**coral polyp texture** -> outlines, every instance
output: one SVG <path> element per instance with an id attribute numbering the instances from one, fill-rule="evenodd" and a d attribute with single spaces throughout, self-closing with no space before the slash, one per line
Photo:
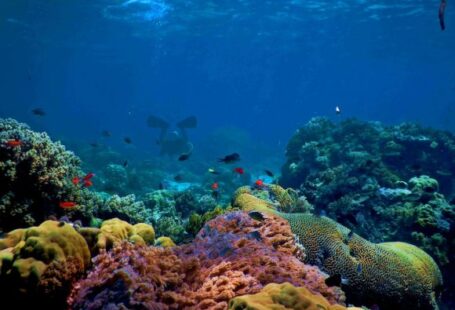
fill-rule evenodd
<path id="1" fill-rule="evenodd" d="M 293 233 L 295 233 L 305 249 L 305 262 L 319 266 L 324 271 L 331 275 L 339 275 L 346 280 L 346 284 L 342 286 L 347 295 L 349 302 L 359 305 L 371 306 L 376 304 L 385 309 L 437 309 L 437 299 L 442 288 L 442 278 L 440 270 L 432 258 L 422 250 L 412 245 L 398 242 L 393 242 L 374 244 L 354 233 L 349 229 L 326 217 L 300 213 L 284 213 L 276 211 L 265 203 L 260 203 L 261 199 L 247 193 L 242 193 L 234 200 L 234 205 L 246 211 L 277 215 L 288 221 Z"/>
<path id="2" fill-rule="evenodd" d="M 347 308 L 343 306 L 330 304 L 324 297 L 314 294 L 304 287 L 296 287 L 289 283 L 277 284 L 273 283 L 265 286 L 259 293 L 252 295 L 246 295 L 233 298 L 229 303 L 229 310 L 293 310 L 297 309 L 302 310 L 352 310 L 356 309 L 361 310 L 361 308 L 357 308 L 351 307 Z"/>
<path id="3" fill-rule="evenodd" d="M 9 232 L 0 242 L 0 288 L 4 297 L 8 297 L 11 304 L 14 300 L 19 309 L 23 303 L 30 305 L 35 303 L 41 305 L 63 306 L 65 298 L 73 281 L 83 274 L 90 264 L 90 253 L 86 241 L 71 225 L 55 221 L 45 221 L 40 226 L 23 229 L 19 229 Z"/>
<path id="4" fill-rule="evenodd" d="M 244 212 L 232 212 L 218 217 L 210 221 L 204 226 L 191 244 L 169 248 L 155 247 L 147 247 L 125 243 L 117 245 L 109 252 L 103 252 L 94 259 L 95 265 L 86 278 L 76 284 L 68 300 L 72 309 L 102 309 L 107 305 L 112 309 L 136 308 L 147 309 L 227 309 L 229 300 L 240 295 L 258 293 L 266 284 L 288 282 L 297 286 L 304 286 L 313 294 L 323 297 L 331 304 L 344 304 L 344 294 L 337 287 L 331 288 L 324 283 L 326 276 L 316 267 L 305 265 L 301 260 L 304 256 L 301 247 L 295 243 L 294 237 L 286 221 L 272 215 L 266 215 L 259 220 Z"/>
<path id="5" fill-rule="evenodd" d="M 11 119 L 0 119 L 0 230 L 7 231 L 15 228 L 33 225 L 42 221 L 54 210 L 58 209 L 58 202 L 65 199 L 73 192 L 67 179 L 80 173 L 79 166 L 80 160 L 71 152 L 67 151 L 61 143 L 51 141 L 47 134 L 34 132 L 26 125 Z M 17 141 L 17 145 L 12 146 L 7 141 Z"/>

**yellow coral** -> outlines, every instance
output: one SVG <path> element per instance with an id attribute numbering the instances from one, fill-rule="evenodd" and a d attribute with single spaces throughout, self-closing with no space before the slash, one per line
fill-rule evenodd
<path id="1" fill-rule="evenodd" d="M 296 287 L 289 283 L 277 284 L 273 283 L 265 286 L 259 293 L 252 295 L 247 295 L 236 297 L 230 300 L 229 305 L 229 310 L 289 310 L 293 309 L 306 310 L 344 310 L 348 308 L 340 305 L 331 305 L 323 296 L 314 294 L 304 287 Z"/>
<path id="2" fill-rule="evenodd" d="M 31 227 L 27 229 L 17 229 L 7 234 L 0 242 L 0 282 L 6 279 L 13 279 L 19 283 L 20 288 L 23 292 L 35 287 L 41 280 L 49 266 L 63 266 L 70 263 L 76 273 L 80 273 L 86 270 L 90 262 L 90 253 L 87 244 L 84 239 L 71 225 L 55 221 L 46 221 L 37 227 Z"/>
<path id="3" fill-rule="evenodd" d="M 328 218 L 301 213 L 287 214 L 273 210 L 269 204 L 249 194 L 244 193 L 237 196 L 234 205 L 246 211 L 254 210 L 266 213 L 271 213 L 282 217 L 288 221 L 292 230 L 298 237 L 306 251 L 306 263 L 318 265 L 322 269 L 331 275 L 339 274 L 349 282 L 344 288 L 351 302 L 368 305 L 377 304 L 386 309 L 400 308 L 404 304 L 411 304 L 423 308 L 436 309 L 437 307 L 435 295 L 442 286 L 442 278 L 440 270 L 432 258 L 422 250 L 412 245 L 398 242 L 374 244 L 353 233 L 347 228 Z"/>
<path id="4" fill-rule="evenodd" d="M 157 238 L 155 242 L 155 246 L 160 246 L 166 248 L 176 246 L 176 245 L 172 240 L 172 239 L 168 237 L 163 236 L 158 238 Z"/>

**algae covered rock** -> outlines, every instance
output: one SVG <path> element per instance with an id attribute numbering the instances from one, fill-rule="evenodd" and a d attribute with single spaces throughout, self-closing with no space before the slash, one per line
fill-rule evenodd
<path id="1" fill-rule="evenodd" d="M 84 239 L 71 225 L 55 221 L 45 221 L 39 226 L 26 229 L 18 229 L 6 234 L 4 238 L 0 240 L 0 286 L 2 293 L 20 304 L 35 303 L 39 305 L 61 305 L 72 284 L 88 267 L 90 263 L 90 254 L 88 246 Z"/>
<path id="2" fill-rule="evenodd" d="M 342 286 L 347 295 L 349 303 L 370 306 L 376 304 L 385 309 L 437 309 L 437 302 L 442 286 L 442 278 L 440 270 L 432 258 L 422 250 L 412 245 L 404 243 L 381 243 L 377 244 L 369 242 L 342 225 L 326 217 L 300 213 L 288 214 L 276 211 L 265 202 L 247 193 L 237 195 L 234 205 L 244 210 L 251 211 L 256 211 L 278 215 L 288 221 L 292 230 L 298 237 L 306 251 L 305 262 L 319 266 L 322 270 L 331 275 L 339 275 L 346 280 L 347 284 Z"/>

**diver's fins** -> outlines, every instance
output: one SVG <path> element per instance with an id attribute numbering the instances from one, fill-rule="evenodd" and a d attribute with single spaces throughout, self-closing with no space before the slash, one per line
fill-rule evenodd
<path id="1" fill-rule="evenodd" d="M 152 128 L 157 128 L 166 129 L 169 127 L 169 123 L 164 120 L 163 119 L 156 116 L 150 115 L 147 120 L 147 125 Z"/>
<path id="2" fill-rule="evenodd" d="M 197 126 L 197 119 L 195 116 L 191 116 L 184 119 L 177 123 L 177 127 L 181 129 L 186 128 L 196 128 Z"/>

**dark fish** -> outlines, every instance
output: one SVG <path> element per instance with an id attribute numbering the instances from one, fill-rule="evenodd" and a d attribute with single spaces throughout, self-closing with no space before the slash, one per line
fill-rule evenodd
<path id="1" fill-rule="evenodd" d="M 181 154 L 178 158 L 179 161 L 185 161 L 189 159 L 191 155 L 191 153 L 183 153 L 185 154 Z"/>
<path id="2" fill-rule="evenodd" d="M 223 158 L 219 158 L 218 160 L 219 162 L 223 162 L 227 164 L 228 164 L 236 162 L 240 160 L 240 155 L 237 153 L 233 153 L 229 155 L 227 155 Z"/>
<path id="3" fill-rule="evenodd" d="M 183 176 L 179 174 L 175 176 L 174 175 L 174 180 L 178 182 L 182 181 L 183 180 Z"/>
<path id="4" fill-rule="evenodd" d="M 94 148 L 96 148 L 100 145 L 97 143 L 90 143 L 88 144 Z"/>
<path id="5" fill-rule="evenodd" d="M 113 136 L 112 135 L 112 134 L 111 132 L 107 130 L 103 130 L 101 133 L 102 136 L 106 138 L 109 137 Z"/>
<path id="6" fill-rule="evenodd" d="M 132 139 L 129 137 L 124 137 L 124 140 L 123 138 L 124 143 L 129 144 L 133 143 L 132 142 Z"/>
<path id="7" fill-rule="evenodd" d="M 164 190 L 164 188 L 165 188 L 163 183 L 161 181 L 158 186 L 159 190 Z"/>
<path id="8" fill-rule="evenodd" d="M 348 236 L 349 240 L 350 239 L 353 237 L 354 233 L 352 230 L 350 230 L 347 236 Z"/>
<path id="9" fill-rule="evenodd" d="M 357 273 L 361 273 L 362 271 L 362 267 L 360 263 L 359 263 L 357 267 Z"/>
<path id="10" fill-rule="evenodd" d="M 252 211 L 248 213 L 249 216 L 255 220 L 259 221 L 263 221 L 264 219 L 264 217 L 262 213 L 257 211 Z"/>
<path id="11" fill-rule="evenodd" d="M 126 159 L 123 163 L 123 167 L 127 167 L 128 166 L 128 162 Z"/>
<path id="12" fill-rule="evenodd" d="M 261 234 L 257 231 L 253 231 L 249 233 L 248 236 L 253 238 L 254 239 L 258 240 L 256 241 L 261 241 L 262 239 Z"/>
<path id="13" fill-rule="evenodd" d="M 335 286 L 341 286 L 342 280 L 342 278 L 340 274 L 336 274 L 331 276 L 326 279 L 325 280 L 325 284 L 330 287 Z"/>
<path id="14" fill-rule="evenodd" d="M 273 178 L 274 176 L 274 174 L 269 170 L 265 170 L 263 171 L 267 174 L 266 175 Z"/>
<path id="15" fill-rule="evenodd" d="M 441 0 L 439 8 L 439 15 L 438 13 L 440 25 L 442 31 L 445 30 L 445 22 L 444 17 L 446 5 L 447 0 Z"/>
<path id="16" fill-rule="evenodd" d="M 41 108 L 34 108 L 33 110 L 32 108 L 32 112 L 31 110 L 32 114 L 33 114 L 37 116 L 45 116 L 46 114 L 46 112 Z"/>
<path id="17" fill-rule="evenodd" d="M 216 200 L 218 200 L 220 197 L 220 192 L 216 190 L 213 190 L 211 193 L 212 197 Z"/>

